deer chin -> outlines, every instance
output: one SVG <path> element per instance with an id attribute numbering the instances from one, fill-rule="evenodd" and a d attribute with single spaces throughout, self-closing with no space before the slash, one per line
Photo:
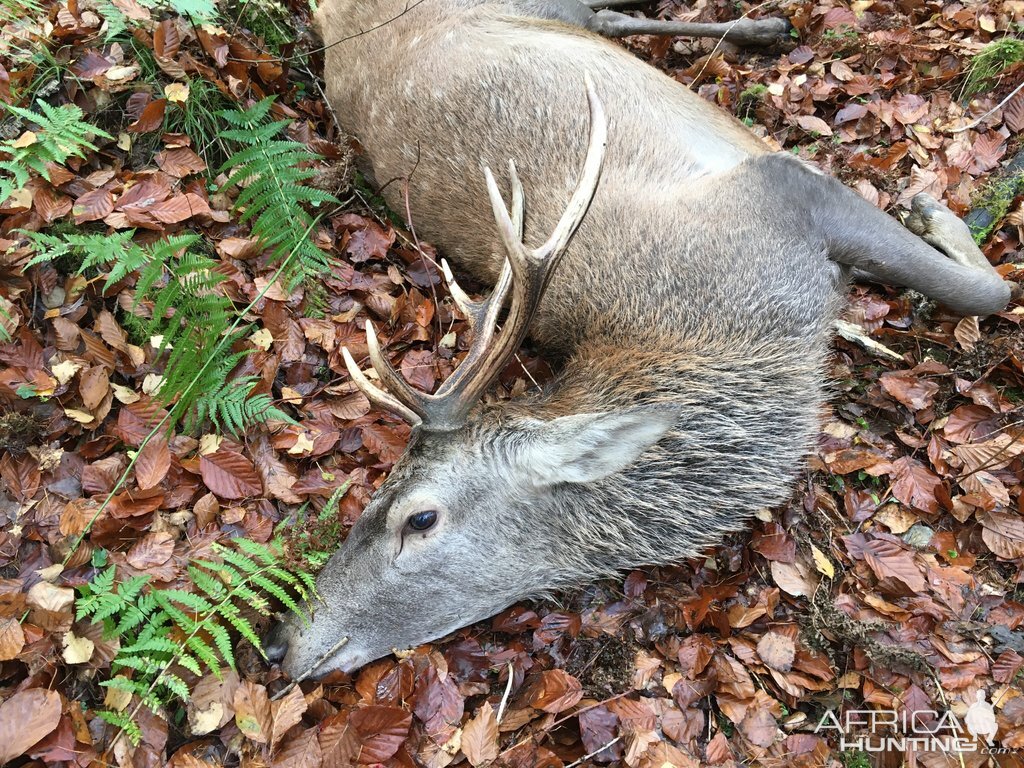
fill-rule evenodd
<path id="1" fill-rule="evenodd" d="M 281 668 L 292 680 L 321 679 L 334 672 L 350 674 L 373 661 L 443 638 L 464 626 L 466 622 L 459 621 L 435 631 L 427 631 L 416 641 L 408 642 L 401 648 L 376 646 L 366 642 L 369 638 L 355 633 L 350 636 L 339 633 L 339 639 L 324 651 L 320 650 L 325 644 L 314 643 L 312 637 L 304 644 L 301 628 L 279 625 L 275 632 L 284 630 L 285 634 L 279 637 L 269 637 L 265 642 L 266 650 L 270 656 L 279 642 L 287 643 L 287 650 L 281 663 Z"/>

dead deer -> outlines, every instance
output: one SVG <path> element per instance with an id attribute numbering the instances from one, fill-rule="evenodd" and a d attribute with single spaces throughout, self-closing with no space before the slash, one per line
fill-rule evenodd
<path id="1" fill-rule="evenodd" d="M 488 299 L 474 303 L 444 269 L 454 301 L 474 330 L 471 348 L 436 394 L 419 393 L 392 366 L 370 321 L 366 325 L 369 359 L 381 385 L 373 384 L 346 350 L 350 375 L 373 404 L 414 424 L 409 447 L 317 580 L 321 598 L 310 625 L 282 624 L 267 645 L 294 678 L 350 670 L 393 651 L 433 640 L 526 598 L 634 567 L 685 560 L 743 526 L 756 510 L 784 503 L 818 432 L 831 330 L 851 271 L 918 290 L 962 314 L 983 315 L 1003 309 L 1012 294 L 952 212 L 926 196 L 916 197 L 907 229 L 837 182 L 783 153 L 772 153 L 741 124 L 617 46 L 588 31 L 594 11 L 574 0 L 325 0 L 316 16 L 327 49 L 327 95 L 342 125 L 362 142 L 364 171 L 375 184 L 404 179 L 415 226 L 465 272 L 496 286 Z M 561 366 L 557 377 L 543 392 L 488 406 L 480 399 L 528 333 Z M 402 183 L 384 186 L 393 210 L 406 210 Z"/>

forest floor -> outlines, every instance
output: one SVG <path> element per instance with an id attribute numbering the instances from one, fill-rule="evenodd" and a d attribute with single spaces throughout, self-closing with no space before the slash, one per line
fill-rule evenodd
<path id="1" fill-rule="evenodd" d="M 282 564 L 311 569 L 328 557 L 404 448 L 408 427 L 370 408 L 344 371 L 341 347 L 365 350 L 364 320 L 383 326 L 393 361 L 418 388 L 431 389 L 453 370 L 451 332 L 464 350 L 466 326 L 444 295 L 433 252 L 351 175 L 349 142 L 334 126 L 317 79 L 322 62 L 308 30 L 308 8 L 248 0 L 213 9 L 199 0 L 157 6 L 135 0 L 0 1 L 0 101 L 29 109 L 74 104 L 99 132 L 80 152 L 43 163 L 0 204 L 0 551 L 0 765 L 345 766 L 715 766 L 1024 765 L 1024 336 L 1020 303 L 983 320 L 954 317 L 921 297 L 881 286 L 853 286 L 846 316 L 886 350 L 837 339 L 829 370 L 835 386 L 818 445 L 789 505 L 766 512 L 700 560 L 640 571 L 548 601 L 525 603 L 431 645 L 286 692 L 287 679 L 242 638 L 219 677 L 182 668 L 174 650 L 153 644 L 146 659 L 180 678 L 187 691 L 166 690 L 155 712 L 121 689 L 154 673 L 117 663 L 130 636 L 81 613 L 107 573 L 142 590 L 197 590 L 196 561 L 216 558 L 218 542 L 285 540 Z M 752 127 L 767 143 L 816 163 L 895 216 L 926 190 L 961 214 L 984 207 L 992 220 L 973 216 L 986 257 L 1011 279 L 1024 277 L 1024 168 L 1005 168 L 1024 147 L 1024 91 L 1007 98 L 1024 79 L 1024 1 L 778 0 L 754 11 L 792 20 L 792 43 L 767 53 L 679 39 L 630 38 L 625 46 Z M 219 281 L 208 290 L 243 321 L 225 377 L 253 377 L 250 397 L 263 396 L 263 422 L 223 405 L 221 422 L 243 422 L 234 434 L 195 409 L 189 420 L 161 395 L 169 353 L 151 329 L 157 298 L 140 301 L 142 268 L 127 257 L 182 232 Z M 310 240 L 337 265 L 317 279 L 284 280 L 264 238 L 254 236 L 225 183 L 236 146 L 218 111 L 249 107 L 270 94 L 287 139 L 309 149 L 315 183 L 341 198 L 310 226 Z M 0 119 L 4 156 L 30 155 L 48 139 L 43 125 L 12 111 Z M 743 2 L 663 2 L 650 16 L 724 22 L 751 8 Z M 513 395 L 547 376 L 543 362 L 525 354 L 526 371 L 508 371 L 501 385 Z M 974 738 L 986 712 L 994 712 L 996 730 L 989 745 Z M 118 714 L 136 719 L 134 739 L 120 733 Z M 217 620 L 196 611 L 210 639 Z M 246 620 L 262 632 L 270 620 L 254 613 Z"/>

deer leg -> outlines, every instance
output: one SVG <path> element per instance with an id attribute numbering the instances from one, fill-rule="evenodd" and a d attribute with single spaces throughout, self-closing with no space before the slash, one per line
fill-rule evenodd
<path id="1" fill-rule="evenodd" d="M 781 18 L 750 19 L 742 18 L 732 22 L 718 23 L 698 23 L 667 21 L 637 18 L 609 10 L 601 10 L 594 15 L 586 26 L 589 30 L 608 37 L 624 37 L 634 35 L 659 35 L 718 38 L 739 46 L 768 46 L 776 44 L 787 37 L 791 28 L 787 19 Z"/>
<path id="2" fill-rule="evenodd" d="M 907 229 L 831 178 L 817 177 L 818 184 L 803 183 L 808 194 L 816 198 L 810 205 L 813 219 L 819 222 L 831 259 L 881 282 L 909 287 L 939 301 L 962 315 L 986 315 L 1003 309 L 1013 294 L 1013 286 L 1000 276 L 973 244 L 966 226 L 946 208 L 927 195 L 916 198 Z"/>

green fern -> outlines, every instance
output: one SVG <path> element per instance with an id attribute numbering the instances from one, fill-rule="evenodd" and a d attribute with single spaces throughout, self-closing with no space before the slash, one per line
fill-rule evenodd
<path id="1" fill-rule="evenodd" d="M 63 164 L 70 156 L 84 158 L 86 150 L 95 151 L 96 147 L 92 142 L 93 137 L 112 138 L 109 134 L 83 121 L 83 112 L 76 106 L 72 104 L 54 107 L 41 100 L 38 104 L 41 113 L 8 104 L 0 105 L 37 128 L 15 139 L 0 142 L 0 152 L 11 155 L 10 159 L 0 161 L 0 169 L 8 173 L 10 178 L 0 178 L 0 202 L 28 183 L 33 173 L 49 181 L 48 163 Z"/>
<path id="2" fill-rule="evenodd" d="M 120 648 L 112 663 L 112 677 L 100 684 L 129 694 L 139 699 L 133 712 L 102 711 L 99 715 L 137 744 L 140 736 L 135 717 L 143 705 L 155 711 L 175 700 L 187 703 L 191 693 L 179 670 L 185 670 L 199 676 L 211 673 L 220 678 L 223 666 L 235 669 L 234 648 L 230 633 L 232 629 L 263 653 L 258 634 L 242 610 L 249 609 L 266 616 L 272 611 L 268 596 L 277 597 L 287 608 L 307 620 L 300 603 L 316 595 L 311 575 L 282 567 L 282 553 L 279 547 L 237 538 L 234 549 L 216 543 L 212 546 L 220 561 L 197 560 L 188 567 L 191 590 L 152 588 L 148 576 L 136 576 L 115 585 L 116 569 L 113 565 L 100 572 L 82 589 L 76 605 L 76 619 L 90 618 L 103 626 L 105 639 L 120 639 Z"/>
<path id="3" fill-rule="evenodd" d="M 217 114 L 233 128 L 221 132 L 220 137 L 241 147 L 219 170 L 230 174 L 221 191 L 240 190 L 234 207 L 241 212 L 240 223 L 249 222 L 253 235 L 280 260 L 294 252 L 296 265 L 285 277 L 292 287 L 304 278 L 316 278 L 331 270 L 332 262 L 329 256 L 314 245 L 305 235 L 314 220 L 304 206 L 323 206 L 338 202 L 332 194 L 305 185 L 316 173 L 311 164 L 317 157 L 301 143 L 277 138 L 289 121 L 273 121 L 268 117 L 274 99 L 268 97 L 246 110 L 224 110 Z"/>
<path id="4" fill-rule="evenodd" d="M 106 30 L 104 36 L 104 41 L 109 42 L 123 35 L 128 29 L 130 21 L 126 14 L 122 11 L 110 0 L 95 0 L 95 9 L 106 23 Z"/>
<path id="5" fill-rule="evenodd" d="M 136 336 L 161 338 L 160 352 L 167 355 L 160 397 L 165 403 L 177 402 L 176 410 L 186 431 L 196 431 L 210 421 L 218 432 L 227 430 L 236 435 L 271 419 L 293 422 L 287 414 L 274 406 L 269 394 L 251 395 L 258 381 L 257 377 L 230 378 L 235 367 L 249 352 L 245 349 L 223 355 L 222 350 L 240 342 L 247 329 L 228 332 L 237 315 L 233 304 L 218 287 L 225 278 L 215 271 L 219 262 L 188 251 L 201 243 L 196 234 L 172 235 L 143 247 L 134 241 L 134 229 L 126 232 L 54 235 L 35 232 L 22 232 L 35 251 L 27 266 L 70 256 L 76 261 L 79 275 L 91 270 L 106 271 L 105 290 L 137 271 L 133 312 L 144 302 L 153 304 L 150 321 L 141 323 L 135 314 L 129 314 Z M 203 369 L 203 363 L 211 357 L 215 361 Z M 202 370 L 199 380 L 193 383 L 197 370 Z"/>
<path id="6" fill-rule="evenodd" d="M 161 338 L 161 351 L 168 353 L 160 396 L 167 403 L 177 398 L 176 412 L 180 415 L 185 431 L 195 431 L 209 419 L 218 431 L 225 429 L 237 435 L 254 424 L 273 419 L 291 422 L 291 417 L 273 405 L 271 398 L 264 394 L 252 396 L 252 392 L 258 381 L 256 377 L 230 379 L 233 371 L 250 352 L 247 348 L 229 351 L 240 344 L 248 329 L 230 330 L 236 316 L 234 306 L 218 287 L 226 278 L 215 271 L 219 263 L 199 254 L 186 253 L 175 261 L 163 262 L 154 259 L 143 270 L 136 289 L 136 302 L 147 296 L 155 296 L 152 319 L 145 329 L 145 335 Z"/>

